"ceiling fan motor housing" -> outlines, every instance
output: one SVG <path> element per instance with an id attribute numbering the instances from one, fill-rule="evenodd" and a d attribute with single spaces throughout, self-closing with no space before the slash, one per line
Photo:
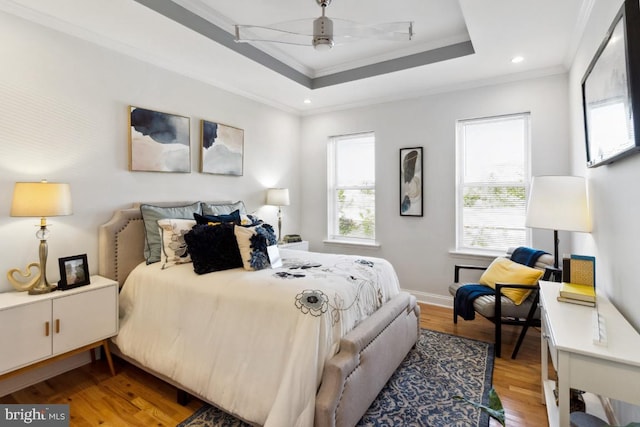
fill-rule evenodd
<path id="1" fill-rule="evenodd" d="M 314 34 L 313 38 L 312 43 L 315 49 L 322 50 L 327 50 L 332 48 L 334 44 L 333 37 L 333 23 L 328 17 L 323 16 L 314 20 L 313 28 L 314 28 L 313 34 Z"/>

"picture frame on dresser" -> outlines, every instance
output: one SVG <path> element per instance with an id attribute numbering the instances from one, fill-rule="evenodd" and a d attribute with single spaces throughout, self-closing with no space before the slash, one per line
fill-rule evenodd
<path id="1" fill-rule="evenodd" d="M 67 257 L 59 258 L 60 281 L 58 283 L 58 290 L 67 290 L 90 284 L 90 277 L 88 263 L 86 254 L 81 254 Z"/>
<path id="2" fill-rule="evenodd" d="M 587 166 L 591 168 L 606 165 L 640 151 L 640 3 L 636 0 L 626 0 L 621 7 L 586 71 L 581 83 L 585 136 Z"/>

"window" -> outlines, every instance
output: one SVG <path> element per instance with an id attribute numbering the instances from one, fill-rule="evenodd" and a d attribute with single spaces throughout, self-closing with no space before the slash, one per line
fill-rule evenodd
<path id="1" fill-rule="evenodd" d="M 457 183 L 456 188 L 457 216 L 457 250 L 482 250 L 504 252 L 510 246 L 530 245 L 530 234 L 525 226 L 526 196 L 530 178 L 529 163 L 529 129 L 530 115 L 526 113 L 496 117 L 458 121 L 457 126 Z"/>
<path id="2" fill-rule="evenodd" d="M 328 146 L 328 239 L 366 243 L 373 243 L 375 239 L 375 137 L 373 132 L 331 137 Z"/>

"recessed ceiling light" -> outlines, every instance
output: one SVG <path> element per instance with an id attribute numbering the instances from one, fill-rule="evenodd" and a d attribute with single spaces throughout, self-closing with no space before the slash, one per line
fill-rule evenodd
<path id="1" fill-rule="evenodd" d="M 523 61 L 524 61 L 524 57 L 520 56 L 516 56 L 512 58 L 511 62 L 515 64 L 515 63 L 519 63 Z"/>
<path id="2" fill-rule="evenodd" d="M 304 99 L 304 104 L 310 104 L 311 102 L 311 100 L 309 99 Z"/>

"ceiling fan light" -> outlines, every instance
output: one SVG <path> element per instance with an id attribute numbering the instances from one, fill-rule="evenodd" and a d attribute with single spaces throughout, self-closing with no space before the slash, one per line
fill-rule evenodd
<path id="1" fill-rule="evenodd" d="M 331 38 L 325 37 L 314 37 L 313 40 L 313 45 L 316 50 L 319 50 L 324 51 L 329 50 L 334 46 L 334 42 Z"/>
<path id="2" fill-rule="evenodd" d="M 314 29 L 312 43 L 316 50 L 328 50 L 332 48 L 334 44 L 333 37 L 333 22 L 328 18 L 322 15 L 322 17 L 315 19 L 313 25 Z"/>

